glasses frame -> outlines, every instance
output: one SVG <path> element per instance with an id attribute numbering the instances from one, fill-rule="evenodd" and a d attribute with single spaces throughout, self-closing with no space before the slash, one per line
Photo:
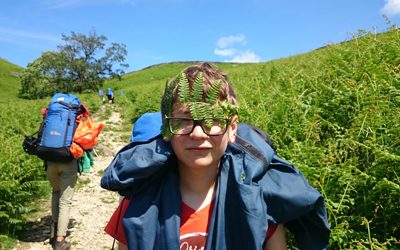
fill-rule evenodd
<path id="1" fill-rule="evenodd" d="M 232 118 L 212 118 L 194 119 L 186 117 L 168 117 L 164 119 L 168 122 L 168 128 L 170 132 L 174 135 L 187 135 L 191 134 L 196 126 L 200 126 L 203 132 L 204 133 L 209 136 L 219 136 L 225 134 L 231 124 L 232 120 Z M 188 120 L 189 120 L 193 121 L 193 125 L 190 131 L 186 133 L 174 133 L 172 127 L 171 129 L 171 125 L 170 121 L 175 119 Z M 203 126 L 204 125 L 204 121 L 208 119 L 218 120 L 222 120 L 226 122 L 226 123 L 225 127 L 221 127 L 221 128 L 223 132 L 216 134 L 210 134 L 207 132 L 205 130 Z"/>

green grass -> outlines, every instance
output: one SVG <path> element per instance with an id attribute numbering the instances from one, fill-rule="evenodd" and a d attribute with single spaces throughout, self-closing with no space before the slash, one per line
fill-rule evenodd
<path id="1" fill-rule="evenodd" d="M 19 80 L 19 76 L 21 73 L 23 69 L 20 67 L 0 58 L 0 90 L 1 88 L 0 95 L 0 102 L 4 102 L 4 101 L 17 98 L 17 96 L 20 84 Z"/>

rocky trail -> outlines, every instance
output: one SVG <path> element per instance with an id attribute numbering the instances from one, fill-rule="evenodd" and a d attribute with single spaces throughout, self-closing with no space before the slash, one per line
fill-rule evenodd
<path id="1" fill-rule="evenodd" d="M 78 178 L 78 182 L 75 191 L 70 214 L 70 220 L 67 240 L 72 244 L 71 249 L 88 249 L 92 250 L 103 249 L 111 249 L 114 240 L 102 230 L 118 204 L 119 197 L 117 193 L 105 190 L 100 187 L 100 180 L 103 172 L 115 155 L 127 142 L 121 139 L 121 133 L 119 129 L 121 123 L 120 114 L 116 111 L 116 107 L 112 105 L 104 104 L 98 114 L 93 116 L 95 122 L 101 122 L 105 124 L 105 127 L 99 136 L 99 140 L 93 152 L 94 163 L 89 173 L 82 173 Z M 24 229 L 25 233 L 13 250 L 47 250 L 52 248 L 49 242 L 51 214 L 50 205 L 50 198 L 43 201 L 43 210 L 32 215 L 32 219 Z M 106 119 L 102 119 L 107 111 L 111 111 L 111 115 Z"/>

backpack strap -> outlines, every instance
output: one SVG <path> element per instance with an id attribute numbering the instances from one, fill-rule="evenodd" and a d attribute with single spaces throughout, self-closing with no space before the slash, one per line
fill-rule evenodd
<path id="1" fill-rule="evenodd" d="M 245 151 L 249 152 L 251 154 L 255 157 L 262 161 L 265 166 L 267 166 L 269 165 L 269 161 L 251 144 L 247 142 L 242 138 L 238 136 L 236 138 L 236 143 L 237 143 L 245 149 Z"/>
<path id="2" fill-rule="evenodd" d="M 81 104 L 79 107 L 79 113 L 82 114 L 86 117 L 88 117 L 90 115 L 89 110 L 84 104 Z"/>
<path id="3" fill-rule="evenodd" d="M 266 168 L 268 168 L 270 164 L 276 153 L 271 139 L 265 132 L 258 128 L 254 126 L 244 123 L 238 123 L 238 132 L 235 145 L 244 151 L 249 153 L 253 156 L 261 161 Z"/>

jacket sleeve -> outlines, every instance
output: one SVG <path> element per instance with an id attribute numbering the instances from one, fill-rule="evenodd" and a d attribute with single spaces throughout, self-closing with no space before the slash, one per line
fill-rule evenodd
<path id="1" fill-rule="evenodd" d="M 101 187 L 108 190 L 117 191 L 122 195 L 133 195 L 143 189 L 152 183 L 151 178 L 158 178 L 156 172 L 161 171 L 172 151 L 170 144 L 164 141 L 161 137 L 158 137 L 149 142 L 139 143 L 134 142 L 121 149 L 106 169 L 101 179 Z"/>

